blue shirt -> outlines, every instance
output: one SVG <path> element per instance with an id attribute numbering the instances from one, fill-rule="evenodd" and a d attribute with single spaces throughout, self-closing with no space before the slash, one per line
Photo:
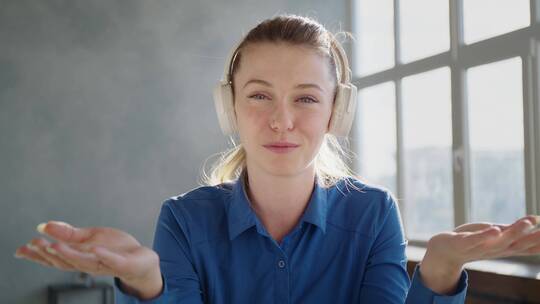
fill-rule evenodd
<path id="1" fill-rule="evenodd" d="M 411 282 L 406 271 L 405 238 L 397 204 L 389 192 L 352 179 L 347 180 L 359 189 L 355 189 L 344 180 L 329 188 L 320 187 L 316 182 L 307 207 L 296 227 L 278 243 L 271 237 L 251 208 L 241 177 L 233 183 L 198 188 L 179 196 L 168 199 L 163 203 L 156 227 L 153 248 L 159 255 L 164 288 L 161 294 L 152 300 L 142 301 L 123 292 L 119 287 L 119 280 L 115 278 L 116 303 L 232 303 L 236 304 L 295 303 L 378 303 L 451 304 L 464 303 L 468 275 L 463 270 L 456 294 L 451 296 L 438 295 L 424 286 L 417 266 Z"/>

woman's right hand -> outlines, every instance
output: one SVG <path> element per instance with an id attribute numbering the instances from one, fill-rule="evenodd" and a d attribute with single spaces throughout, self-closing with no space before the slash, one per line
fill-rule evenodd
<path id="1" fill-rule="evenodd" d="M 63 222 L 51 221 L 38 225 L 38 231 L 58 241 L 53 243 L 43 238 L 34 238 L 28 244 L 17 249 L 15 255 L 41 264 L 57 268 L 66 271 L 78 271 L 88 273 L 92 275 L 107 275 L 118 277 L 122 282 L 123 288 L 127 292 L 133 294 L 142 299 L 147 299 L 160 295 L 163 285 L 159 264 L 159 257 L 155 251 L 142 245 L 131 235 L 118 229 L 106 227 L 96 227 L 78 228 Z"/>

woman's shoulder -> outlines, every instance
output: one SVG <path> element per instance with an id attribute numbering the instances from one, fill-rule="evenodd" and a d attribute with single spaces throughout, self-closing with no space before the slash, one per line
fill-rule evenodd
<path id="1" fill-rule="evenodd" d="M 225 222 L 227 209 L 227 203 L 232 192 L 232 186 L 228 183 L 215 186 L 201 186 L 181 194 L 166 199 L 162 205 L 161 216 L 176 222 L 180 228 L 188 235 L 191 242 L 196 243 L 213 239 L 223 237 L 223 226 Z"/>
<path id="2" fill-rule="evenodd" d="M 372 235 L 384 222 L 389 213 L 397 209 L 397 202 L 391 191 L 383 186 L 370 183 L 361 179 L 351 177 L 343 179 L 328 189 L 328 196 L 329 212 L 328 221 L 336 226 L 349 231 L 355 231 Z"/>
<path id="3" fill-rule="evenodd" d="M 233 183 L 224 183 L 212 186 L 206 185 L 200 186 L 183 193 L 176 196 L 171 197 L 171 199 L 180 200 L 199 200 L 214 199 L 228 194 L 232 191 Z"/>
<path id="4" fill-rule="evenodd" d="M 178 195 L 170 197 L 163 203 L 164 206 L 168 206 L 172 208 L 179 208 L 187 210 L 205 209 L 209 207 L 213 210 L 220 205 L 224 205 L 227 200 L 227 198 L 231 196 L 233 184 L 231 183 L 225 183 L 213 186 L 200 186 Z"/>
<path id="5" fill-rule="evenodd" d="M 329 189 L 329 193 L 335 196 L 336 199 L 348 199 L 354 202 L 364 202 L 362 203 L 381 201 L 389 203 L 396 200 L 393 194 L 389 189 L 382 185 L 371 183 L 362 178 L 352 177 L 347 177 L 340 180 L 331 187 Z"/>

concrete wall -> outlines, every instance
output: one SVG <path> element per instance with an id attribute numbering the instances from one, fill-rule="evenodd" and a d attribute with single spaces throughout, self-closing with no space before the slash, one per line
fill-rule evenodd
<path id="1" fill-rule="evenodd" d="M 258 21 L 279 13 L 295 13 L 314 17 L 333 30 L 347 29 L 349 1 L 257 1 L 243 0 L 221 1 L 120 1 L 0 0 L 0 236 L 0 303 L 46 303 L 46 285 L 73 281 L 73 273 L 66 273 L 12 257 L 15 249 L 38 235 L 34 229 L 37 224 L 51 219 L 67 221 L 79 226 L 111 226 L 129 231 L 145 246 L 151 246 L 156 218 L 163 200 L 196 187 L 201 167 L 206 158 L 226 147 L 226 139 L 221 135 L 214 111 L 211 90 L 221 76 L 225 57 L 231 46 Z M 68 303 L 92 303 L 80 297 Z M 110 283 L 110 278 L 99 278 Z"/>

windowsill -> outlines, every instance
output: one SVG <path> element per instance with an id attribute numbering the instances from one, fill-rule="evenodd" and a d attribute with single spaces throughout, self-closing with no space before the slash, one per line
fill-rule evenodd
<path id="1" fill-rule="evenodd" d="M 516 277 L 534 279 L 540 280 L 540 264 L 531 264 L 523 262 L 510 260 L 487 260 L 471 262 L 465 265 L 465 269 L 483 272 Z M 425 254 L 426 249 L 422 247 L 408 245 L 406 250 L 406 254 L 409 261 L 420 262 Z"/>

